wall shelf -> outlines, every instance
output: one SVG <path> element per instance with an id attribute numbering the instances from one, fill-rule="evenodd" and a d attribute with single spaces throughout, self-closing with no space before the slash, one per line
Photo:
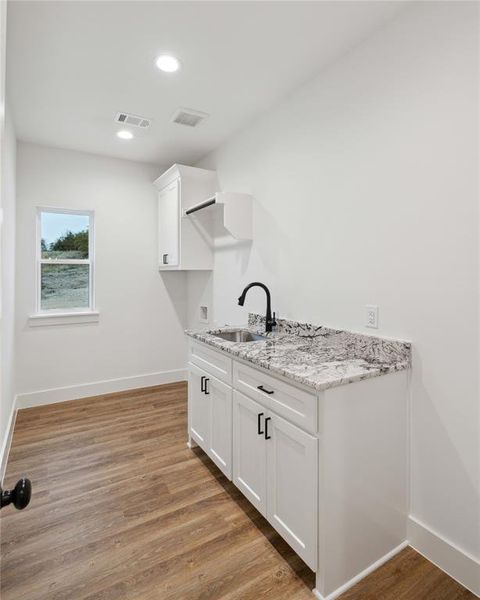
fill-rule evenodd
<path id="1" fill-rule="evenodd" d="M 228 232 L 236 239 L 243 240 L 252 240 L 252 197 L 250 194 L 230 192 L 217 192 L 212 196 L 201 202 L 190 207 L 183 212 L 183 218 L 189 218 L 194 217 L 196 213 L 202 212 L 210 207 L 219 207 L 223 212 L 223 225 Z"/>

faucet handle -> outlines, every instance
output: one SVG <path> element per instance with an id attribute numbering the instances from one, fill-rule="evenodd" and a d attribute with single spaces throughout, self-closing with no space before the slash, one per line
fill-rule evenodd
<path id="1" fill-rule="evenodd" d="M 274 310 L 273 313 L 271 321 L 272 330 L 272 332 L 274 327 L 275 329 L 277 325 L 276 318 L 276 314 Z"/>

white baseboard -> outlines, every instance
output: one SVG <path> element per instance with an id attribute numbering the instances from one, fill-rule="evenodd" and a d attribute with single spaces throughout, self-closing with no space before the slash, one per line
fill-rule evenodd
<path id="1" fill-rule="evenodd" d="M 0 458 L 0 482 L 3 488 L 3 483 L 10 450 L 11 446 L 17 413 L 17 398 L 15 397 L 12 405 L 10 414 L 7 425 L 4 439 L 2 442 Z"/>
<path id="2" fill-rule="evenodd" d="M 334 600 L 367 576 L 392 558 L 408 546 L 408 541 L 404 541 L 371 565 L 344 584 L 326 596 L 324 596 L 315 588 L 313 591 L 314 596 L 319 600 Z"/>
<path id="3" fill-rule="evenodd" d="M 64 387 L 55 388 L 25 393 L 18 394 L 17 399 L 17 408 L 20 409 L 100 395 L 110 393 L 183 381 L 187 379 L 187 373 L 186 369 L 175 369 L 177 370 L 166 371 L 94 382 Z"/>
<path id="4" fill-rule="evenodd" d="M 417 551 L 478 597 L 480 597 L 480 562 L 460 549 L 437 533 L 432 530 L 413 516 L 409 516 L 408 521 L 408 536 L 410 545 Z"/>
<path id="5" fill-rule="evenodd" d="M 334 600 L 354 585 L 392 558 L 402 550 L 409 545 L 431 562 L 437 566 L 478 597 L 480 597 L 480 562 L 467 554 L 431 530 L 425 525 L 410 515 L 408 521 L 408 535 L 409 541 L 404 542 L 336 590 L 325 597 L 316 588 L 312 592 L 318 600 Z"/>

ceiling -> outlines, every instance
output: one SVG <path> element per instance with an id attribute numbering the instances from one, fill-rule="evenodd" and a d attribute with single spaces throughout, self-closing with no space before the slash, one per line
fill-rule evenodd
<path id="1" fill-rule="evenodd" d="M 46 1 L 12 1 L 8 3 L 7 90 L 19 139 L 37 143 L 164 165 L 176 162 L 192 164 L 321 69 L 367 37 L 404 7 L 404 2 L 327 2 L 238 2 Z M 118 111 L 125 111 L 154 119 L 149 130 L 134 130 L 135 138 L 129 141 L 117 139 L 114 117 Z M 195 129 L 169 122 L 177 107 L 187 107 L 210 113 L 210 117 Z M 182 60 L 182 69 L 176 74 L 163 74 L 154 66 L 155 58 L 161 53 L 172 53 Z"/>

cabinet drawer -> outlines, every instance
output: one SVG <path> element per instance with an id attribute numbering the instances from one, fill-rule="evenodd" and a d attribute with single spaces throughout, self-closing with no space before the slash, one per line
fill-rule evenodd
<path id="1" fill-rule="evenodd" d="M 233 387 L 267 407 L 279 415 L 284 417 L 289 421 L 298 425 L 305 430 L 313 433 L 317 432 L 317 399 L 315 395 L 299 389 L 258 370 L 235 361 L 233 371 Z"/>
<path id="2" fill-rule="evenodd" d="M 203 369 L 221 381 L 230 385 L 232 382 L 232 359 L 216 351 L 211 349 L 203 343 L 190 342 L 189 347 L 189 361 L 194 364 Z"/>

